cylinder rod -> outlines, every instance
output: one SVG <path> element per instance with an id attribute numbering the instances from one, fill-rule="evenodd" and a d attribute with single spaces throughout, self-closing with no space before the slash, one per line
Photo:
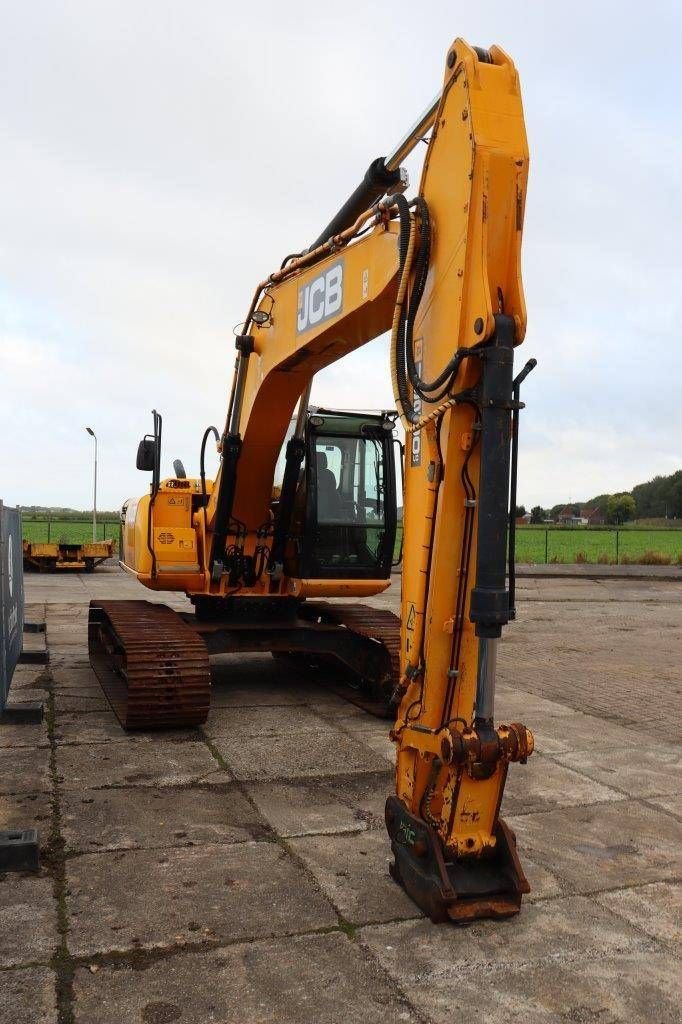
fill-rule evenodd
<path id="1" fill-rule="evenodd" d="M 489 638 L 479 638 L 479 656 L 476 697 L 476 722 L 492 723 L 494 715 L 495 684 L 497 659 L 497 640 Z"/>
<path id="2" fill-rule="evenodd" d="M 424 134 L 433 126 L 441 97 L 440 91 L 391 153 L 383 162 L 387 171 L 393 171 L 398 169 L 401 163 L 415 147 Z"/>

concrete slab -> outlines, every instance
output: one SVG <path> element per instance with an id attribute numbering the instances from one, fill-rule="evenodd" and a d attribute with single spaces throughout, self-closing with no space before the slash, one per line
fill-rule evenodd
<path id="1" fill-rule="evenodd" d="M 57 648 L 51 649 L 50 658 L 50 667 L 60 669 L 68 670 L 78 668 L 84 669 L 89 666 L 89 661 L 86 648 L 74 646 L 70 648 Z"/>
<path id="2" fill-rule="evenodd" d="M 613 787 L 633 797 L 649 797 L 676 793 L 682 790 L 682 756 L 679 749 L 668 746 L 641 743 L 635 735 L 629 747 L 615 750 L 605 750 L 601 749 L 557 755 L 557 761 L 599 782 Z"/>
<path id="3" fill-rule="evenodd" d="M 622 794 L 556 763 L 550 758 L 534 753 L 526 765 L 512 764 L 509 769 L 502 806 L 502 814 L 523 814 L 549 810 L 555 807 L 596 803 L 623 799 Z"/>
<path id="4" fill-rule="evenodd" d="M 52 616 L 48 619 L 47 634 L 49 645 L 51 649 L 73 645 L 75 644 L 80 646 L 84 643 L 87 643 L 87 621 L 83 620 L 76 622 L 67 622 L 57 623 Z"/>
<path id="5" fill-rule="evenodd" d="M 282 836 L 319 835 L 364 831 L 368 829 L 384 829 L 384 810 L 386 798 L 393 787 L 393 773 L 388 771 L 352 775 L 342 775 L 315 779 L 311 778 L 288 782 L 247 783 L 249 794 L 274 829 Z"/>
<path id="6" fill-rule="evenodd" d="M 55 975 L 50 969 L 41 967 L 31 967 L 10 970 L 3 972 L 0 982 L 0 1020 L 13 1024 L 57 1024 L 58 1019 L 56 1002 Z"/>
<path id="7" fill-rule="evenodd" d="M 355 711 L 359 715 L 373 719 L 360 709 L 351 704 L 333 691 L 318 684 L 313 690 L 308 691 L 306 698 L 308 706 L 323 717 L 335 721 L 337 717 L 355 717 Z"/>
<path id="8" fill-rule="evenodd" d="M 90 693 L 74 692 L 61 689 L 54 694 L 54 704 L 57 723 L 62 714 L 70 714 L 81 715 L 93 712 L 101 712 L 110 710 L 110 705 L 102 693 L 97 694 L 94 690 Z"/>
<path id="9" fill-rule="evenodd" d="M 385 805 L 388 795 L 394 791 L 394 771 L 392 767 L 373 774 L 337 777 L 324 780 L 325 789 L 349 805 L 358 819 L 365 821 L 368 828 L 383 831 L 385 827 Z"/>
<path id="10" fill-rule="evenodd" d="M 422 916 L 419 909 L 390 877 L 388 870 L 392 857 L 387 835 L 374 831 L 360 834 L 327 836 L 309 836 L 290 840 L 290 845 L 316 879 L 322 890 L 345 919 L 354 923 L 375 922 Z"/>
<path id="11" fill-rule="evenodd" d="M 466 928 L 436 927 L 425 921 L 398 923 L 361 929 L 360 938 L 432 1024 L 451 1024 L 452 1020 L 476 1018 L 490 1024 L 507 1024 L 511 1018 L 539 1024 L 603 1021 L 615 1024 L 649 1024 L 676 1019 L 680 993 L 679 982 L 670 968 L 669 956 L 625 922 L 587 899 L 577 897 L 526 905 L 519 916 L 507 922 L 480 922 Z"/>
<path id="12" fill-rule="evenodd" d="M 10 797 L 0 798 L 0 830 L 34 828 L 38 829 L 40 846 L 44 850 L 49 840 L 52 812 L 50 793 L 42 793 L 14 794 Z"/>
<path id="13" fill-rule="evenodd" d="M 271 685 L 266 682 L 262 686 L 255 685 L 251 686 L 225 685 L 215 681 L 215 674 L 212 669 L 211 700 L 212 709 L 263 707 L 271 706 L 298 705 L 306 703 L 305 695 L 286 690 L 281 687 Z"/>
<path id="14" fill-rule="evenodd" d="M 591 715 L 574 712 L 569 716 L 533 716 L 530 711 L 522 720 L 533 731 L 536 751 L 553 755 L 582 750 L 630 748 L 633 743 L 633 734 L 632 730 Z"/>
<path id="15" fill-rule="evenodd" d="M 305 705 L 288 705 L 284 706 L 262 706 L 255 708 L 240 708 L 222 709 L 213 711 L 203 729 L 208 736 L 216 740 L 221 737 L 235 735 L 242 737 L 261 737 L 303 734 L 322 731 L 330 728 L 329 723 Z"/>
<path id="16" fill-rule="evenodd" d="M 371 772 L 384 770 L 386 766 L 385 760 L 363 744 L 339 731 L 330 729 L 319 733 L 310 732 L 305 734 L 305 740 L 301 742 L 291 736 L 243 737 L 232 734 L 225 734 L 216 739 L 215 744 L 237 779 L 248 781 L 286 779 L 302 777 L 319 777 L 351 772 Z"/>
<path id="17" fill-rule="evenodd" d="M 41 792 L 51 792 L 51 781 L 49 771 L 49 763 L 50 751 L 48 746 L 42 747 L 0 748 L 0 794 L 21 794 Z"/>
<path id="18" fill-rule="evenodd" d="M 25 662 L 36 664 L 45 665 L 48 660 L 47 646 L 45 633 L 25 632 L 23 636 L 21 659 Z"/>
<path id="19" fill-rule="evenodd" d="M 267 783 L 249 783 L 246 788 L 250 796 L 265 818 L 281 837 L 291 837 L 303 835 L 319 835 L 363 831 L 368 827 L 366 821 L 351 808 L 319 786 L 302 783 L 285 783 L 275 781 Z"/>
<path id="20" fill-rule="evenodd" d="M 358 733 L 386 737 L 392 725 L 389 720 L 378 718 L 369 714 L 360 708 L 352 705 L 338 697 L 337 702 L 323 703 L 311 705 L 318 714 L 329 723 L 350 733 Z"/>
<path id="21" fill-rule="evenodd" d="M 87 663 L 70 666 L 55 664 L 53 659 L 51 671 L 55 694 L 66 692 L 81 693 L 85 695 L 102 695 L 101 687 L 95 674 Z"/>
<path id="22" fill-rule="evenodd" d="M 10 691 L 10 695 L 25 688 L 47 689 L 49 686 L 49 680 L 46 670 L 46 666 L 35 664 L 20 664 L 16 666 L 12 679 Z"/>
<path id="23" fill-rule="evenodd" d="M 45 688 L 24 686 L 23 688 L 11 688 L 8 697 L 6 706 L 10 707 L 32 702 L 40 702 L 44 704 L 48 701 L 48 687 L 46 684 Z"/>
<path id="24" fill-rule="evenodd" d="M 222 784 L 229 780 L 229 775 L 219 767 L 204 743 L 191 741 L 156 740 L 152 735 L 138 736 L 127 736 L 117 743 L 58 746 L 56 759 L 59 781 L 63 790 L 81 790 L 117 786 L 181 786 L 195 783 Z"/>
<path id="25" fill-rule="evenodd" d="M 585 893 L 677 878 L 682 870 L 682 825 L 673 818 L 636 801 L 618 801 L 583 807 L 566 807 L 545 813 L 517 816 L 507 819 L 516 834 L 521 855 L 529 857 L 548 869 L 571 891 Z"/>
<path id="26" fill-rule="evenodd" d="M 382 730 L 380 732 L 370 731 L 357 731 L 352 734 L 358 739 L 361 740 L 366 747 L 371 750 L 382 760 L 384 769 L 390 768 L 394 768 L 395 764 L 396 750 L 395 744 L 390 740 L 386 732 Z"/>
<path id="27" fill-rule="evenodd" d="M 424 1018 L 415 1014 L 398 989 L 358 946 L 337 932 L 325 935 L 288 938 L 235 945 L 228 948 L 175 955 L 136 971 L 132 966 L 104 967 L 96 974 L 78 969 L 74 982 L 76 1024 L 117 1024 L 141 1021 L 151 1024 L 185 1020 L 205 1024 L 212 1021 L 228 1024 L 370 1024 L 416 1024 Z"/>
<path id="28" fill-rule="evenodd" d="M 0 966 L 7 967 L 48 961 L 58 944 L 59 939 L 57 930 L 56 907 L 53 897 L 52 880 L 44 874 L 40 876 L 10 872 L 0 874 Z"/>
<path id="29" fill-rule="evenodd" d="M 532 728 L 530 722 L 540 718 L 557 717 L 564 718 L 572 716 L 575 712 L 573 708 L 560 702 L 548 700 L 514 685 L 508 679 L 508 675 L 501 670 L 495 697 L 495 711 L 497 720 L 506 722 L 520 721 Z"/>
<path id="30" fill-rule="evenodd" d="M 130 739 L 132 734 L 124 730 L 113 712 L 109 710 L 89 714 L 85 717 L 77 713 L 61 713 L 55 723 L 55 739 L 62 744 L 120 743 Z M 160 742 L 202 741 L 201 733 L 194 729 L 177 729 L 173 730 L 158 730 L 144 735 L 149 739 Z"/>
<path id="31" fill-rule="evenodd" d="M 523 897 L 524 902 L 531 902 L 553 898 L 559 896 L 566 895 L 567 888 L 553 872 L 530 857 L 525 850 L 519 852 L 522 866 L 530 887 L 530 892 Z"/>
<path id="32" fill-rule="evenodd" d="M 597 902 L 638 927 L 654 938 L 661 940 L 677 948 L 676 953 L 682 952 L 682 886 L 678 883 L 655 883 L 634 888 L 617 890 L 597 897 Z"/>
<path id="33" fill-rule="evenodd" d="M 14 749 L 24 747 L 36 748 L 49 746 L 49 742 L 46 719 L 37 724 L 4 722 L 0 722 L 0 749 Z"/>
<path id="34" fill-rule="evenodd" d="M 167 948 L 210 940 L 227 942 L 334 926 L 337 920 L 336 914 L 289 855 L 276 843 L 260 842 L 232 846 L 208 845 L 204 847 L 82 855 L 67 862 L 67 903 L 71 924 L 68 947 L 76 955 L 90 955 L 134 948 Z M 135 912 L 131 915 L 130 894 L 135 892 Z"/>
<path id="35" fill-rule="evenodd" d="M 134 791 L 127 789 L 101 789 L 84 792 L 64 791 L 61 801 L 61 830 L 68 852 L 93 852 L 109 850 L 141 849 L 244 842 L 264 838 L 270 833 L 267 824 L 235 785 L 229 783 L 222 787 L 161 788 L 143 787 Z"/>

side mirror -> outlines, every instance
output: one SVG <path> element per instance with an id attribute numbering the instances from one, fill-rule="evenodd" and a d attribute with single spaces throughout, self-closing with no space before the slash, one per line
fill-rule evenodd
<path id="1" fill-rule="evenodd" d="M 147 435 L 140 441 L 137 452 L 136 465 L 137 469 L 147 472 L 153 472 L 156 465 L 156 451 L 157 447 L 156 440 L 151 436 Z"/>

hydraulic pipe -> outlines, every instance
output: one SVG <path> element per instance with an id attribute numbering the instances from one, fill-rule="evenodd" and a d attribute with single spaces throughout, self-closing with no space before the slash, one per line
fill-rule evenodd
<path id="1" fill-rule="evenodd" d="M 312 386 L 312 378 L 300 397 L 294 434 L 286 445 L 285 466 L 272 542 L 270 573 L 274 580 L 282 575 L 286 543 L 290 531 L 300 471 L 305 457 L 305 427 Z"/>
<path id="2" fill-rule="evenodd" d="M 383 158 L 376 158 L 369 166 L 362 181 L 351 194 L 320 234 L 310 246 L 309 251 L 316 248 L 332 237 L 342 232 L 356 221 L 358 217 L 384 195 L 401 184 L 402 178 L 400 169 L 388 171 Z"/>
<path id="3" fill-rule="evenodd" d="M 306 421 L 312 387 L 312 377 L 300 398 L 297 412 L 297 416 L 294 433 L 294 437 L 298 439 L 302 439 L 304 435 Z"/>
<path id="4" fill-rule="evenodd" d="M 441 99 L 441 93 L 438 93 L 429 105 L 390 154 L 383 162 L 388 171 L 396 170 L 417 144 L 424 134 L 433 126 Z"/>
<path id="5" fill-rule="evenodd" d="M 531 358 L 513 382 L 513 402 L 511 436 L 511 475 L 509 517 L 508 564 L 509 590 L 509 616 L 512 621 L 516 618 L 515 600 L 516 582 L 515 559 L 516 513 L 518 463 L 519 419 L 521 406 L 520 399 L 520 385 L 537 364 L 537 359 Z"/>
<path id="6" fill-rule="evenodd" d="M 362 181 L 353 192 L 309 248 L 313 249 L 347 228 L 366 210 L 384 195 L 393 190 L 405 187 L 407 178 L 405 172 L 401 170 L 400 164 L 414 148 L 425 133 L 433 126 L 441 97 L 440 92 L 412 126 L 388 157 L 375 159 L 370 165 Z"/>

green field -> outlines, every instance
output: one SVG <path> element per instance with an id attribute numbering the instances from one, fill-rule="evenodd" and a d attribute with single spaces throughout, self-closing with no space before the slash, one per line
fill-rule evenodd
<path id="1" fill-rule="evenodd" d="M 92 520 L 74 520 L 70 519 L 58 520 L 35 519 L 22 518 L 23 534 L 23 539 L 30 541 L 43 543 L 49 541 L 53 543 L 80 543 L 92 541 Z M 119 521 L 97 521 L 97 540 L 112 539 L 118 541 L 119 533 Z"/>
<path id="2" fill-rule="evenodd" d="M 615 563 L 639 559 L 649 552 L 668 557 L 674 563 L 682 554 L 682 532 L 674 529 L 646 529 L 626 528 L 617 530 L 585 528 L 548 530 L 522 527 L 517 529 L 516 542 L 516 561 L 520 563 L 542 563 L 546 562 L 571 563 L 579 560 L 592 563 L 600 561 Z"/>
<path id="3" fill-rule="evenodd" d="M 640 559 L 649 551 L 668 559 L 675 564 L 682 556 L 682 530 L 676 529 L 623 527 L 618 529 L 600 528 L 557 528 L 548 530 L 543 527 L 516 527 L 516 562 L 520 564 L 554 562 L 561 564 L 574 563 L 579 560 L 591 563 L 601 562 L 614 563 Z M 395 552 L 399 551 L 402 527 L 399 525 Z"/>

